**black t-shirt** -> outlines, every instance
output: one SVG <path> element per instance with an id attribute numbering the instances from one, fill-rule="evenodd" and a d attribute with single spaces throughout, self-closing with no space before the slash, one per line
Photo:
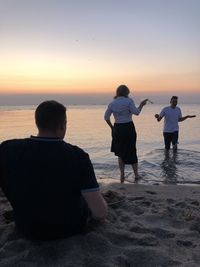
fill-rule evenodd
<path id="1" fill-rule="evenodd" d="M 87 153 L 76 146 L 67 143 L 60 139 L 50 138 L 30 137 L 32 138 L 10 140 L 3 142 L 0 146 L 0 185 L 13 208 L 17 227 L 29 238 L 44 239 L 50 239 L 69 236 L 82 231 L 87 217 L 88 210 L 85 202 L 81 195 L 81 192 L 97 191 L 99 188 L 91 162 Z"/>

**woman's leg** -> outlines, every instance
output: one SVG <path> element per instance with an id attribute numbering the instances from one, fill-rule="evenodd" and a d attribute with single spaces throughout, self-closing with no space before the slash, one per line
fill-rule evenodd
<path id="1" fill-rule="evenodd" d="M 133 165 L 132 163 L 132 167 L 134 172 L 135 177 L 135 181 L 136 181 L 141 178 L 141 177 L 138 172 L 138 163 L 134 163 Z"/>
<path id="2" fill-rule="evenodd" d="M 120 172 L 120 182 L 123 183 L 125 179 L 124 174 L 125 165 L 122 159 L 123 158 L 118 157 L 118 161 Z"/>

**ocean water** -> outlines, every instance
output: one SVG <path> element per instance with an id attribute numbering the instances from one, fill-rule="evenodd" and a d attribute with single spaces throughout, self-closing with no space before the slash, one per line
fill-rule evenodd
<path id="1" fill-rule="evenodd" d="M 176 153 L 170 151 L 167 155 L 164 150 L 162 131 L 163 125 L 163 121 L 158 123 L 154 117 L 154 113 L 159 113 L 163 105 L 148 104 L 144 108 L 142 112 L 139 116 L 133 116 L 133 120 L 136 127 L 137 135 L 137 148 L 139 163 L 139 170 L 143 177 L 140 183 L 147 184 L 193 184 L 197 185 L 200 184 L 200 110 L 198 105 L 180 105 L 183 115 L 194 114 L 198 116 L 192 119 L 188 119 L 180 123 L 179 147 Z M 118 182 L 119 178 L 119 172 L 117 162 L 117 158 L 110 151 L 111 135 L 110 130 L 103 118 L 106 106 L 99 106 L 93 105 L 91 106 L 67 106 L 68 110 L 67 115 L 68 119 L 67 130 L 65 141 L 79 146 L 89 153 L 91 159 L 94 166 L 97 177 L 102 182 L 108 178 Z M 31 106 L 11 107 L 2 106 L 0 109 L 0 142 L 7 139 L 28 137 L 37 134 L 37 130 L 34 123 L 34 113 L 35 107 Z M 126 164 L 126 180 L 131 183 L 133 180 L 133 174 L 130 166 Z"/>

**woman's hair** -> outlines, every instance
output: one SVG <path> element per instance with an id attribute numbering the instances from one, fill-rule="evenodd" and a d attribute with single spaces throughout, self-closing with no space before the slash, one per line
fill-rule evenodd
<path id="1" fill-rule="evenodd" d="M 115 99 L 120 96 L 128 97 L 128 95 L 130 92 L 129 88 L 125 85 L 120 85 L 116 90 L 116 95 L 114 96 L 114 100 Z"/>

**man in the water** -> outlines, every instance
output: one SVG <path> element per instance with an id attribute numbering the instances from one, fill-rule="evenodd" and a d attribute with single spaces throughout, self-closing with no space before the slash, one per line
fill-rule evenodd
<path id="1" fill-rule="evenodd" d="M 178 106 L 177 108 L 178 98 L 177 96 L 172 96 L 170 102 L 170 106 L 164 107 L 160 113 L 161 114 L 155 114 L 155 118 L 156 118 L 158 122 L 164 117 L 164 127 L 163 132 L 165 147 L 166 151 L 170 149 L 171 142 L 172 143 L 173 149 L 176 150 L 177 148 L 179 131 L 179 127 L 178 122 L 184 121 L 185 120 L 189 118 L 193 118 L 197 116 L 195 115 L 188 115 L 183 117 L 182 114 L 181 110 Z"/>

